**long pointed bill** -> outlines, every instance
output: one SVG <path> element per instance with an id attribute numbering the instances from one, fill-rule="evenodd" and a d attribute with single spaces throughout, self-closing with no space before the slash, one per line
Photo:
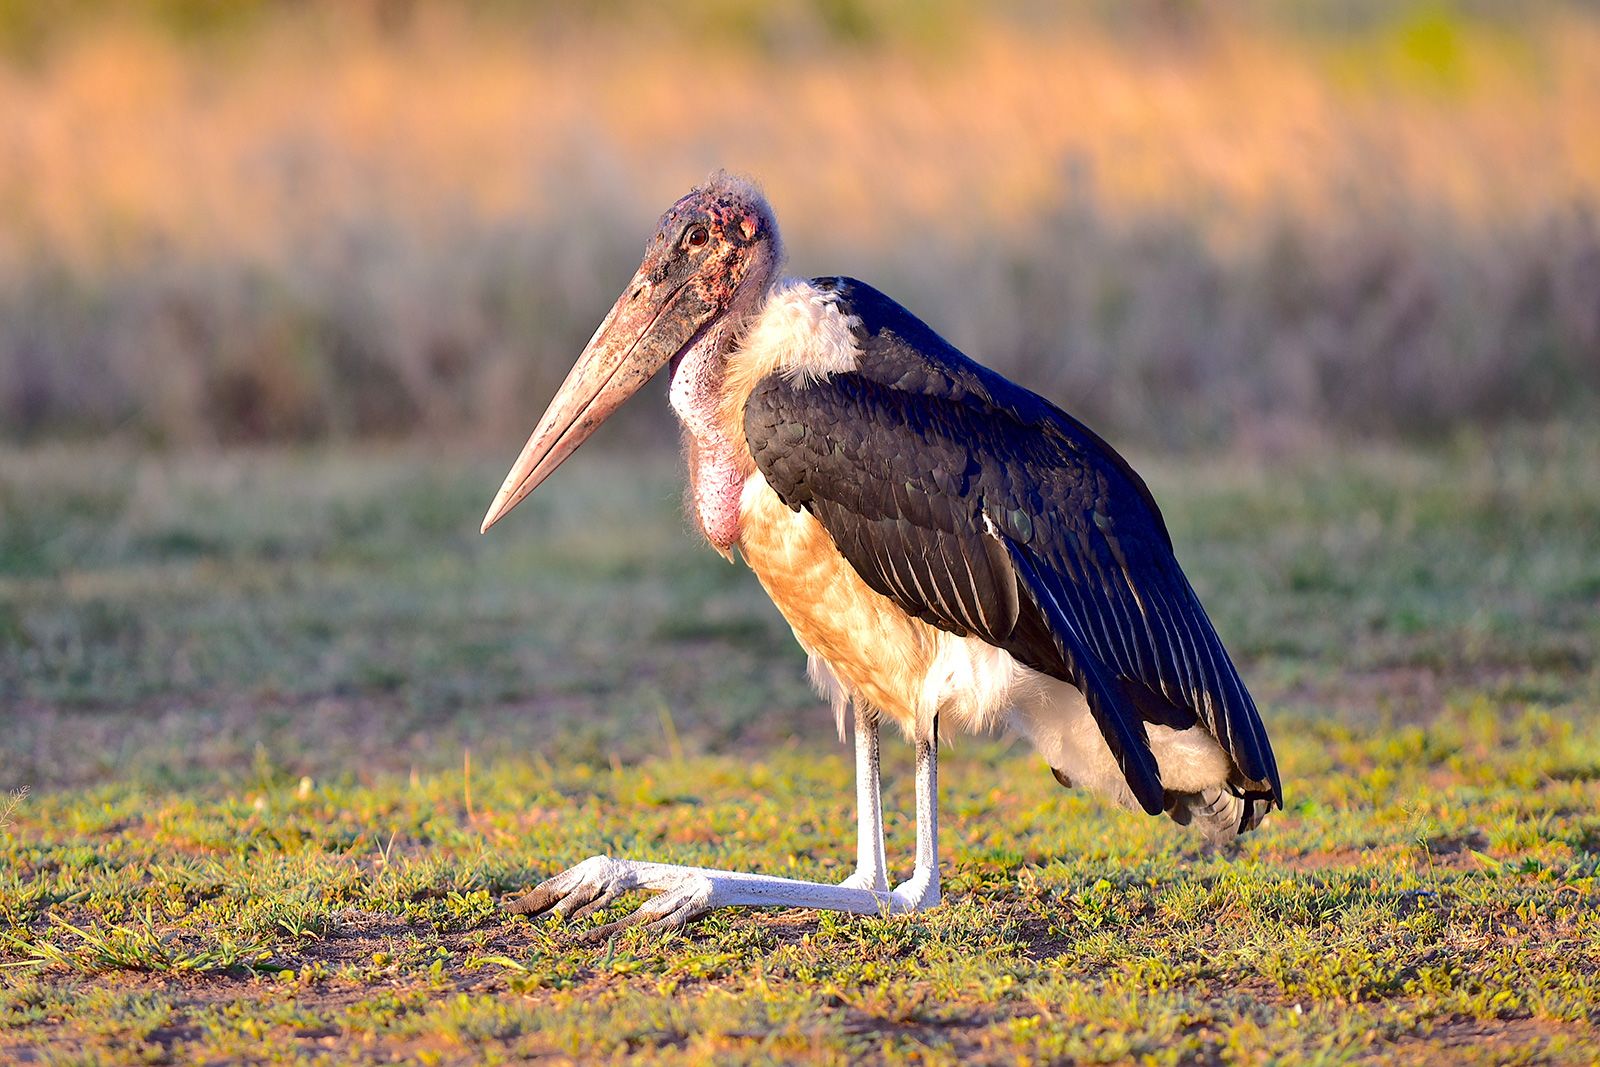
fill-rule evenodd
<path id="1" fill-rule="evenodd" d="M 699 296 L 693 284 L 681 284 L 659 295 L 653 294 L 641 268 L 599 327 L 539 421 L 485 515 L 481 528 L 484 533 L 537 487 L 598 428 L 601 423 L 692 340 L 698 329 L 718 311 Z"/>

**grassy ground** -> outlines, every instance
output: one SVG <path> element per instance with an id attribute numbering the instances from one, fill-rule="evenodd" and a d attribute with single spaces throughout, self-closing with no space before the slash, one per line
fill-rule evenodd
<path id="1" fill-rule="evenodd" d="M 1354 447 L 1293 457 L 1140 461 L 1165 507 L 1183 559 L 1268 713 L 1290 804 L 1234 851 L 1211 855 L 1178 829 L 1059 790 L 1035 756 L 999 740 L 954 738 L 943 760 L 946 904 L 923 917 L 852 919 L 792 911 L 718 914 L 666 940 L 636 932 L 590 947 L 559 926 L 500 917 L 498 898 L 596 851 L 836 879 L 853 853 L 850 760 L 801 678 L 801 655 L 747 573 L 723 563 L 685 534 L 667 456 L 584 455 L 488 539 L 474 529 L 505 459 L 280 452 L 185 460 L 79 450 L 0 453 L 0 787 L 15 791 L 0 818 L 0 1059 L 54 1061 L 574 1059 L 635 1052 L 664 1062 L 1081 1060 L 1591 1062 L 1600 1054 L 1600 659 L 1600 433 L 1570 426 L 1417 451 Z M 891 862 L 903 871 L 911 846 L 908 752 L 891 741 L 886 776 Z"/>

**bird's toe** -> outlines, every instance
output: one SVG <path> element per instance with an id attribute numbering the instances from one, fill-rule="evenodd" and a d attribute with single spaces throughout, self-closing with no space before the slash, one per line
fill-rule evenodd
<path id="1" fill-rule="evenodd" d="M 507 913 L 534 916 L 549 912 L 565 918 L 588 914 L 609 902 L 628 887 L 626 869 L 616 861 L 604 856 L 594 856 L 540 883 L 516 899 L 505 904 L 504 909 Z"/>
<path id="2" fill-rule="evenodd" d="M 603 941 L 617 933 L 642 924 L 655 933 L 679 929 L 716 907 L 716 887 L 712 878 L 698 874 L 686 874 L 674 885 L 662 889 L 659 894 L 643 903 L 635 912 L 621 919 L 594 929 L 583 935 L 586 940 Z"/>

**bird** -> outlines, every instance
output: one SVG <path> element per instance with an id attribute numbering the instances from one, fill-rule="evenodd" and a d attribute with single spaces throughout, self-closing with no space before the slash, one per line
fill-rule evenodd
<path id="1" fill-rule="evenodd" d="M 940 903 L 937 748 L 941 729 L 1008 732 L 1026 738 L 1062 786 L 1087 790 L 1134 812 L 1163 815 L 1218 842 L 1255 828 L 1284 798 L 1274 755 L 1256 705 L 1176 558 L 1164 518 L 1143 479 L 1111 445 L 1058 406 L 964 355 L 911 312 L 868 284 L 848 277 L 788 278 L 783 243 L 771 204 L 754 181 L 720 170 L 676 201 L 660 218 L 637 269 L 546 408 L 483 518 L 485 533 L 561 465 L 619 406 L 664 368 L 687 452 L 687 511 L 710 547 L 752 569 L 808 656 L 808 675 L 831 705 L 842 736 L 847 715 L 853 727 L 857 781 L 857 863 L 839 884 L 596 855 L 535 885 L 505 906 L 512 914 L 583 919 L 633 891 L 651 893 L 633 913 L 590 932 L 598 939 L 635 924 L 670 931 L 716 908 L 777 905 L 866 914 L 913 914 Z M 891 887 L 882 832 L 879 731 L 894 726 L 915 746 L 916 839 L 911 877 Z"/>

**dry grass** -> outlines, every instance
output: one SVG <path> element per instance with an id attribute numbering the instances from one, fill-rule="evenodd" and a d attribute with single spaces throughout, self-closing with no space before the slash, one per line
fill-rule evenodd
<path id="1" fill-rule="evenodd" d="M 993 15 L 957 3 L 920 17 L 892 3 L 760 6 L 703 3 L 667 23 L 641 5 L 607 16 L 475 14 L 423 3 L 399 19 L 343 7 L 312 13 L 242 4 L 240 20 L 196 38 L 129 16 L 54 37 L 0 67 L 0 425 L 9 437 L 124 426 L 167 441 L 485 432 L 514 437 L 612 297 L 656 211 L 715 165 L 761 176 L 786 222 L 797 271 L 856 273 L 890 289 L 967 348 L 1114 429 L 1183 439 L 1339 428 L 1427 431 L 1458 420 L 1537 414 L 1591 400 L 1600 388 L 1600 21 L 1564 6 L 1519 7 L 1515 21 L 1399 6 L 1347 26 L 1329 15 L 1310 27 L 1258 16 Z"/>

